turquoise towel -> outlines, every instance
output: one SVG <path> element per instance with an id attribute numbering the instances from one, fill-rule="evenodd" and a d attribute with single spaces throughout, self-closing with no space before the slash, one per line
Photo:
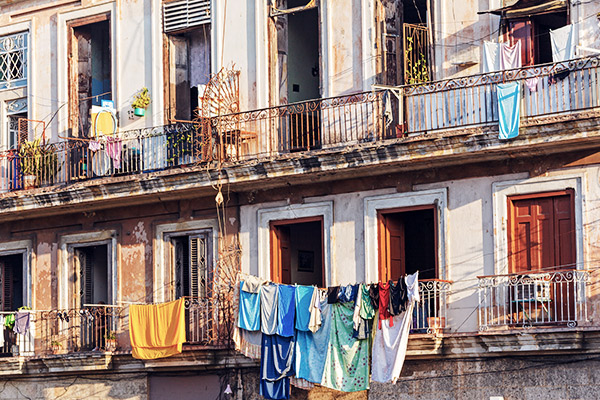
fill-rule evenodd
<path id="1" fill-rule="evenodd" d="M 310 319 L 310 305 L 315 288 L 316 287 L 310 286 L 296 286 L 295 301 L 295 309 L 296 317 L 295 328 L 300 331 L 309 331 L 308 327 Z"/>
<path id="2" fill-rule="evenodd" d="M 240 300 L 239 309 L 238 327 L 250 331 L 256 331 L 260 330 L 260 297 L 259 293 L 250 293 L 241 290 L 243 286 L 243 280 L 240 284 Z"/>
<path id="3" fill-rule="evenodd" d="M 301 378 L 313 383 L 321 384 L 326 361 L 330 338 L 331 316 L 331 305 L 324 301 L 321 305 L 322 324 L 320 328 L 316 333 L 309 332 L 297 331 L 296 350 L 296 377 Z"/>
<path id="4" fill-rule="evenodd" d="M 521 86 L 520 82 L 510 82 L 512 83 L 498 84 L 496 89 L 498 102 L 499 120 L 499 139 L 510 139 L 518 136 L 519 131 L 520 109 Z"/>

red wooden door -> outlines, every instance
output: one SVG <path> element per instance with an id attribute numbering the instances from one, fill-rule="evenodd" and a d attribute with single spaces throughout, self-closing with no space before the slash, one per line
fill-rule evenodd
<path id="1" fill-rule="evenodd" d="M 401 214 L 396 213 L 392 214 L 380 214 L 379 238 L 380 260 L 379 276 L 380 280 L 386 282 L 391 279 L 396 280 L 405 274 L 405 229 Z"/>
<path id="2" fill-rule="evenodd" d="M 527 19 L 508 20 L 508 33 L 507 38 L 511 46 L 515 44 L 517 41 L 521 41 L 521 54 L 522 66 L 529 66 L 534 65 L 535 61 L 534 60 L 534 29 L 532 21 Z"/>
<path id="3" fill-rule="evenodd" d="M 271 227 L 271 272 L 272 280 L 277 283 L 291 284 L 291 261 L 290 238 L 290 230 L 289 226 L 281 225 L 275 225 Z"/>

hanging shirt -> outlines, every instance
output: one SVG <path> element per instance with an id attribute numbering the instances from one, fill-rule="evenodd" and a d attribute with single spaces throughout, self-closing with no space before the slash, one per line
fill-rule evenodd
<path id="1" fill-rule="evenodd" d="M 322 310 L 321 301 L 326 301 L 326 297 L 322 300 L 324 290 L 319 289 L 315 289 L 313 293 L 311 301 L 309 326 L 308 327 L 311 332 L 317 332 L 321 326 L 322 322 Z"/>
<path id="2" fill-rule="evenodd" d="M 265 284 L 268 280 L 254 276 L 248 275 L 243 277 L 243 285 L 241 288 L 243 291 L 251 293 L 258 293 L 260 289 L 261 286 Z"/>
<path id="3" fill-rule="evenodd" d="M 260 321 L 261 317 L 260 308 L 260 293 L 255 293 L 247 292 L 240 289 L 239 302 L 238 327 L 250 331 L 256 331 L 260 330 Z M 245 281 L 240 281 L 240 288 L 244 288 Z"/>
<path id="4" fill-rule="evenodd" d="M 379 284 L 379 328 L 381 328 L 381 321 L 389 318 L 392 325 L 393 325 L 393 320 L 391 320 L 392 315 L 389 312 L 390 290 L 390 284 L 381 282 Z"/>
<path id="5" fill-rule="evenodd" d="M 405 276 L 405 281 L 407 288 L 408 302 L 420 302 L 420 297 L 418 277 L 418 271 L 413 274 Z"/>
<path id="6" fill-rule="evenodd" d="M 314 333 L 298 331 L 296 342 L 296 377 L 314 383 L 321 384 L 326 361 L 330 338 L 331 318 L 331 305 L 324 301 L 322 304 L 321 312 L 323 317 L 321 329 Z"/>
<path id="7" fill-rule="evenodd" d="M 338 301 L 342 302 L 346 302 L 355 301 L 358 290 L 358 285 L 349 285 L 345 286 L 341 286 L 339 292 L 338 297 Z"/>
<path id="8" fill-rule="evenodd" d="M 500 48 L 501 44 L 494 42 L 484 41 L 483 52 L 483 73 L 495 72 L 501 70 L 500 65 Z"/>
<path id="9" fill-rule="evenodd" d="M 370 286 L 369 291 L 369 296 L 373 307 L 376 311 L 379 307 L 379 285 L 380 284 L 376 283 Z"/>
<path id="10" fill-rule="evenodd" d="M 338 286 L 333 286 L 335 287 L 330 287 L 326 290 L 328 290 L 327 295 L 328 302 L 329 304 L 333 304 L 338 302 L 338 297 L 340 289 L 340 287 Z"/>
<path id="11" fill-rule="evenodd" d="M 520 112 L 521 84 L 518 82 L 511 82 L 504 84 L 498 84 L 496 88 L 498 104 L 499 122 L 499 139 L 509 139 L 517 137 L 519 132 Z"/>
<path id="12" fill-rule="evenodd" d="M 375 314 L 375 309 L 371 300 L 370 294 L 369 285 L 361 285 L 361 302 L 360 317 L 365 320 L 369 320 L 374 318 Z"/>
<path id="13" fill-rule="evenodd" d="M 550 30 L 550 34 L 552 49 L 552 56 L 553 62 L 561 62 L 573 59 L 575 58 L 574 26 L 572 23 L 563 27 L 554 30 Z"/>
<path id="14" fill-rule="evenodd" d="M 261 319 L 261 331 L 268 335 L 276 334 L 278 323 L 278 285 L 274 284 L 270 284 L 261 286 L 260 295 Z"/>
<path id="15" fill-rule="evenodd" d="M 352 327 L 353 303 L 337 303 L 332 305 L 332 318 L 330 332 L 330 340 L 327 354 L 327 358 L 321 385 L 329 388 L 346 392 L 361 391 L 369 388 L 369 341 L 355 339 L 352 335 L 353 331 Z"/>
<path id="16" fill-rule="evenodd" d="M 405 312 L 397 316 L 393 317 L 393 321 L 385 320 L 381 322 L 381 329 L 377 330 L 373 341 L 371 367 L 371 380 L 377 382 L 385 383 L 390 382 L 395 383 L 400 376 L 405 358 L 413 312 L 413 302 L 410 302 Z"/>
<path id="17" fill-rule="evenodd" d="M 517 40 L 515 44 L 511 46 L 509 43 L 502 43 L 500 47 L 500 66 L 502 70 L 517 69 L 522 67 L 521 52 L 521 41 Z"/>
<path id="18" fill-rule="evenodd" d="M 357 331 L 361 322 L 360 312 L 362 301 L 362 284 L 360 284 L 357 291 L 356 301 L 355 302 L 353 314 L 353 327 L 354 331 Z"/>
<path id="19" fill-rule="evenodd" d="M 300 331 L 308 331 L 311 317 L 311 302 L 316 288 L 312 286 L 296 286 L 295 299 L 295 313 L 296 317 L 295 328 Z"/>
<path id="20" fill-rule="evenodd" d="M 277 318 L 278 322 L 277 327 L 277 334 L 286 337 L 294 336 L 295 299 L 295 287 L 290 285 L 278 285 L 278 313 Z"/>
<path id="21" fill-rule="evenodd" d="M 407 292 L 406 284 L 404 278 L 399 278 L 397 283 L 395 284 L 390 280 L 390 292 L 389 313 L 392 315 L 398 315 L 405 311 L 406 307 L 406 303 L 408 299 Z"/>

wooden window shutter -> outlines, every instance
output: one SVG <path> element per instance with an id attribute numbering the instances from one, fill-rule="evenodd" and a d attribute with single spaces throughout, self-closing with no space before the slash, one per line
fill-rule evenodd
<path id="1" fill-rule="evenodd" d="M 195 236 L 191 236 L 189 240 L 189 271 L 190 295 L 193 297 L 202 297 L 206 296 L 207 276 L 207 252 L 208 248 L 207 243 L 207 239 L 205 235 L 199 235 Z"/>
<path id="2" fill-rule="evenodd" d="M 205 24 L 210 24 L 211 14 L 210 0 L 180 0 L 166 3 L 163 6 L 163 24 L 165 33 L 179 31 L 196 26 L 199 26 Z"/>
<path id="3" fill-rule="evenodd" d="M 12 302 L 13 296 L 13 269 L 12 265 L 4 262 L 0 262 L 0 278 L 2 281 L 2 288 L 3 288 L 1 300 L 2 301 L 1 308 L 2 311 L 13 311 L 13 306 Z"/>
<path id="4" fill-rule="evenodd" d="M 81 307 L 85 304 L 93 304 L 93 269 L 94 261 L 92 252 L 87 249 L 82 249 L 78 251 L 79 264 L 80 284 L 79 290 L 80 294 Z"/>

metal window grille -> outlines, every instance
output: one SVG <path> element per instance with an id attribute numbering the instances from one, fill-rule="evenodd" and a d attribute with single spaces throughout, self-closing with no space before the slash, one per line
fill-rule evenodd
<path id="1" fill-rule="evenodd" d="M 27 86 L 27 31 L 15 34 L 0 37 L 0 89 L 4 89 Z"/>
<path id="2" fill-rule="evenodd" d="M 178 31 L 197 26 L 210 23 L 211 13 L 210 0 L 181 0 L 163 4 L 163 20 L 164 32 L 171 32 Z"/>

